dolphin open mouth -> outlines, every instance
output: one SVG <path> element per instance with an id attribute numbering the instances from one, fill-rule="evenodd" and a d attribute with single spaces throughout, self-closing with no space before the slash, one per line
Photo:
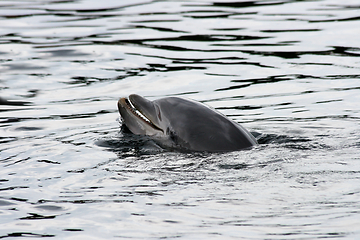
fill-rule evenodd
<path id="1" fill-rule="evenodd" d="M 153 128 L 160 131 L 164 131 L 162 129 L 154 124 L 141 110 L 136 108 L 133 103 L 132 103 L 130 98 L 121 98 L 118 103 L 120 108 L 120 105 L 127 110 L 128 110 L 127 113 L 131 114 L 144 123 Z"/>

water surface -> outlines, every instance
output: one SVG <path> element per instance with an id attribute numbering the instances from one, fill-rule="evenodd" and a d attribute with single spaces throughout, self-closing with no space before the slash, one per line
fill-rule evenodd
<path id="1" fill-rule="evenodd" d="M 358 1 L 321 0 L 317 1 L 120 1 L 15 1 L 0 1 L 0 238 L 22 237 L 72 239 L 106 239 L 119 238 L 142 239 L 176 238 L 189 239 L 303 239 L 334 238 L 356 239 L 360 237 L 360 128 L 359 124 L 360 112 L 360 6 Z M 219 154 L 170 152 L 159 150 L 147 139 L 121 131 L 116 104 L 118 98 L 136 93 L 152 99 L 170 96 L 182 96 L 203 102 L 215 108 L 251 131 L 259 133 L 259 146 L 251 150 Z"/>

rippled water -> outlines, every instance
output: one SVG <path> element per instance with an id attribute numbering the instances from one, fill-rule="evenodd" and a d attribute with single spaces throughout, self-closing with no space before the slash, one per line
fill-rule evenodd
<path id="1" fill-rule="evenodd" d="M 360 238 L 360 90 L 360 6 L 357 0 L 342 1 L 332 0 L 306 1 L 283 0 L 265 1 L 93 1 L 37 1 L 13 0 L 0 3 L 0 238 L 25 237 L 53 237 L 63 239 L 104 239 L 119 238 L 142 239 L 176 238 L 191 239 L 275 239 Z M 155 150 L 151 141 L 120 130 L 116 105 L 118 98 L 135 93 L 154 99 L 166 96 L 182 96 L 201 101 L 219 110 L 251 131 L 258 133 L 259 146 L 251 150 L 220 154 L 188 154 Z"/>

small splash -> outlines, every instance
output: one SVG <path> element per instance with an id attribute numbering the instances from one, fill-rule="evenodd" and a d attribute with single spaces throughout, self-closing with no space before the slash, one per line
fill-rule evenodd
<path id="1" fill-rule="evenodd" d="M 116 152 L 120 157 L 125 154 L 136 155 L 142 155 L 155 154 L 166 151 L 163 149 L 150 139 L 145 136 L 139 136 L 131 134 L 125 134 L 129 136 L 120 137 L 116 137 L 105 139 L 101 139 L 97 140 L 94 144 L 100 147 L 105 148 L 110 151 Z"/>

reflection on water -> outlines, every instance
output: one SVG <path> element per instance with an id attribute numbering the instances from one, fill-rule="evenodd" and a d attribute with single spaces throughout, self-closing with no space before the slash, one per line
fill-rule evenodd
<path id="1" fill-rule="evenodd" d="M 333 0 L 307 1 L 116 1 L 19 1 L 0 1 L 0 194 L 0 238 L 22 237 L 93 238 L 212 238 L 276 239 L 359 238 L 359 149 L 360 145 L 359 126 L 360 53 L 359 24 L 359 5 L 357 1 L 340 2 Z M 120 130 L 116 105 L 118 98 L 135 92 L 151 99 L 167 96 L 183 96 L 203 102 L 219 110 L 255 133 L 260 145 L 252 150 L 222 154 L 166 152 L 148 139 Z"/>

